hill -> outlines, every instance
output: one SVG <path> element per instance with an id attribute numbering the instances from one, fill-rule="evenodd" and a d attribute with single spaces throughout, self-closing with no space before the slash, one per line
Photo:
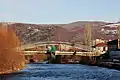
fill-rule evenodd
<path id="1" fill-rule="evenodd" d="M 24 44 L 28 43 L 32 43 L 42 41 L 49 41 L 47 40 L 54 41 L 66 41 L 73 42 L 71 41 L 78 42 L 83 42 L 84 40 L 84 31 L 86 24 L 90 24 L 92 27 L 92 39 L 100 38 L 105 39 L 114 39 L 116 38 L 116 34 L 113 35 L 105 34 L 105 31 L 103 34 L 103 26 L 108 25 L 106 24 L 111 24 L 109 23 L 104 22 L 90 21 L 79 21 L 75 22 L 66 24 L 33 24 L 17 23 L 4 23 L 2 24 L 7 24 L 8 26 L 13 28 L 23 43 Z"/>

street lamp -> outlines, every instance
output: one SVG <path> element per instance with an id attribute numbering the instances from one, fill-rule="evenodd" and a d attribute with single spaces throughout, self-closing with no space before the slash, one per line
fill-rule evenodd
<path id="1" fill-rule="evenodd" d="M 51 28 L 49 26 L 48 31 L 48 45 L 50 41 L 50 34 Z"/>

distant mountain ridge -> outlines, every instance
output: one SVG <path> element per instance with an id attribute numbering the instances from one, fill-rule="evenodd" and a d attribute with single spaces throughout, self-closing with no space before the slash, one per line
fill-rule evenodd
<path id="1" fill-rule="evenodd" d="M 19 23 L 13 23 L 1 22 L 2 24 L 6 24 L 10 27 L 12 27 L 15 31 L 16 33 L 24 44 L 29 43 L 44 41 L 49 41 L 47 40 L 54 41 L 60 41 L 79 42 L 83 42 L 84 40 L 84 31 L 86 24 L 90 24 L 92 27 L 92 39 L 100 38 L 105 39 L 116 39 L 116 34 L 112 35 L 110 34 L 106 34 L 101 30 L 103 30 L 103 26 L 110 24 L 112 24 L 112 23 L 93 21 L 79 21 L 75 22 L 67 24 L 35 24 Z"/>

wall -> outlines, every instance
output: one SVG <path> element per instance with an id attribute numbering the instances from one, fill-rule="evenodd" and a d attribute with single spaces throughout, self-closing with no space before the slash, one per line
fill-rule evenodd
<path id="1" fill-rule="evenodd" d="M 110 51 L 109 55 L 111 59 L 112 58 L 119 58 L 120 60 L 120 51 Z"/>

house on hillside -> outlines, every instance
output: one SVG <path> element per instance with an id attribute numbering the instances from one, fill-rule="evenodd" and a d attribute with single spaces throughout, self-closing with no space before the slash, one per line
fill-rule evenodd
<path id="1" fill-rule="evenodd" d="M 94 46 L 94 50 L 98 52 L 102 52 L 105 53 L 108 49 L 107 44 L 102 42 L 100 43 L 99 43 Z"/>
<path id="2" fill-rule="evenodd" d="M 113 23 L 102 26 L 101 31 L 103 34 L 111 35 L 115 35 L 117 32 L 117 28 L 120 24 L 120 22 L 116 23 Z"/>
<path id="3" fill-rule="evenodd" d="M 100 39 L 96 39 L 92 41 L 93 46 L 98 44 L 101 43 L 105 43 L 106 41 L 107 40 Z"/>
<path id="4" fill-rule="evenodd" d="M 108 41 L 101 39 L 96 39 L 94 40 L 93 41 L 93 46 L 92 47 L 93 51 L 97 52 L 101 54 L 105 53 L 108 49 L 107 44 L 106 42 Z"/>

